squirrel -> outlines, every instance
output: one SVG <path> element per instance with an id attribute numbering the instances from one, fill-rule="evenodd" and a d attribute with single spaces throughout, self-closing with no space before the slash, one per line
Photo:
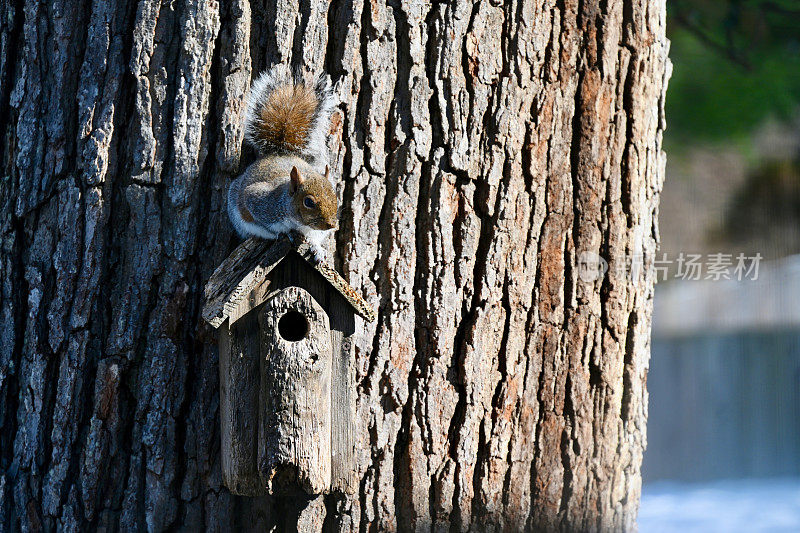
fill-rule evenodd
<path id="1" fill-rule="evenodd" d="M 228 193 L 228 213 L 234 227 L 242 238 L 253 236 L 273 240 L 284 234 L 292 238 L 298 234 L 306 239 L 318 263 L 327 259 L 323 242 L 337 227 L 338 200 L 330 179 L 330 171 L 327 161 L 326 138 L 334 102 L 328 78 L 322 75 L 315 77 L 313 83 L 308 83 L 299 76 L 291 76 L 284 65 L 278 65 L 260 75 L 252 84 L 248 98 L 244 124 L 245 139 L 258 151 L 258 159 L 231 183 Z"/>

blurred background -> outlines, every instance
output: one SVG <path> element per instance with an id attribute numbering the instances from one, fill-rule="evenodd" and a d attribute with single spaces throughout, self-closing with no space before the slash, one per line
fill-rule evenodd
<path id="1" fill-rule="evenodd" d="M 642 502 L 639 521 L 640 531 L 800 531 L 800 0 L 667 0 L 673 71 L 666 100 L 668 128 L 664 145 L 669 158 L 660 211 L 661 251 L 666 271 L 656 289 L 650 370 L 648 377 L 649 399 L 648 447 L 644 458 Z M 680 257 L 700 256 L 701 273 L 689 272 Z M 738 256 L 747 257 L 748 276 L 735 275 Z M 714 273 L 712 263 L 728 265 L 727 276 Z"/>

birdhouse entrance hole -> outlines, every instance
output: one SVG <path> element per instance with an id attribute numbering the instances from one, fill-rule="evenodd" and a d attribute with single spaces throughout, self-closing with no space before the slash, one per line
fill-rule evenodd
<path id="1" fill-rule="evenodd" d="M 278 323 L 278 330 L 280 335 L 285 341 L 296 342 L 303 340 L 307 336 L 309 329 L 308 319 L 301 313 L 295 310 L 290 310 L 281 316 Z"/>

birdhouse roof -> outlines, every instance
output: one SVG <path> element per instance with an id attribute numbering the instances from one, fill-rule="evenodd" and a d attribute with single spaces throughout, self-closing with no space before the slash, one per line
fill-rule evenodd
<path id="1" fill-rule="evenodd" d="M 230 318 L 232 322 L 239 316 L 233 316 L 241 306 L 240 304 L 262 285 L 270 273 L 293 249 L 334 288 L 352 307 L 356 313 L 368 321 L 375 321 L 375 313 L 350 285 L 327 263 L 315 261 L 308 243 L 304 242 L 296 246 L 284 238 L 273 242 L 255 238 L 249 238 L 221 263 L 212 275 L 205 287 L 205 303 L 202 314 L 203 318 L 216 329 Z"/>

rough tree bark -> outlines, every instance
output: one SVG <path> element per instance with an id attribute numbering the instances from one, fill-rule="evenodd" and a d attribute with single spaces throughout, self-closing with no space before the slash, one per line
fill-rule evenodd
<path id="1" fill-rule="evenodd" d="M 0 530 L 252 529 L 319 522 L 344 531 L 634 528 L 646 418 L 646 381 L 653 275 L 632 282 L 619 267 L 631 256 L 653 261 L 657 242 L 656 205 L 664 174 L 663 101 L 668 70 L 664 0 L 407 2 L 378 0 L 228 1 L 204 0 L 10 0 L 0 3 L 1 255 L 0 273 Z M 223 191 L 253 153 L 242 149 L 242 102 L 253 74 L 279 61 L 330 72 L 340 101 L 329 142 L 343 211 L 334 254 L 339 271 L 380 310 L 377 323 L 357 325 L 359 494 L 315 499 L 297 516 L 277 499 L 233 497 L 220 483 L 217 345 L 199 317 L 204 281 L 236 243 L 226 218 Z M 586 250 L 610 259 L 607 277 L 586 283 L 577 277 L 578 256 Z"/>

